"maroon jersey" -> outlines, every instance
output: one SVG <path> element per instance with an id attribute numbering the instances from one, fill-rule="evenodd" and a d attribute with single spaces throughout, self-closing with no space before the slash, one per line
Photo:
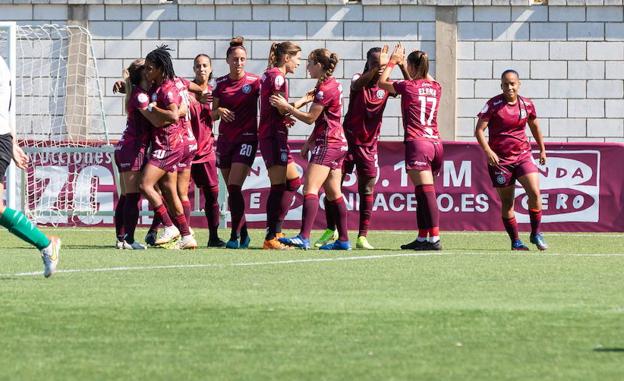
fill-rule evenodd
<path id="1" fill-rule="evenodd" d="M 530 144 L 525 132 L 527 121 L 535 119 L 537 117 L 534 104 L 530 99 L 518 96 L 517 102 L 512 105 L 507 103 L 503 95 L 501 94 L 489 100 L 477 116 L 480 119 L 488 122 L 489 135 L 489 139 L 488 143 L 490 147 L 499 157 L 501 164 L 507 164 L 516 162 L 525 159 L 531 155 L 531 151 Z"/>
<path id="2" fill-rule="evenodd" d="M 393 85 L 396 92 L 401 95 L 401 101 L 402 117 L 404 129 L 404 141 L 423 140 L 439 140 L 439 133 L 437 123 L 437 115 L 442 92 L 441 86 L 438 82 L 425 79 L 417 79 L 415 80 L 403 80 L 394 82 Z"/>
<path id="3" fill-rule="evenodd" d="M 270 96 L 276 94 L 282 94 L 287 101 L 288 99 L 288 84 L 283 73 L 277 67 L 266 70 L 261 79 L 260 106 L 260 121 L 258 131 L 259 139 L 265 139 L 273 137 L 279 134 L 286 136 L 288 135 L 288 128 L 286 122 L 286 117 L 280 113 L 277 109 L 270 104 Z"/>
<path id="4" fill-rule="evenodd" d="M 260 81 L 256 74 L 247 73 L 239 80 L 232 80 L 229 75 L 223 76 L 216 80 L 216 86 L 213 92 L 213 96 L 219 100 L 219 106 L 227 109 L 231 111 L 235 114 L 235 120 L 231 122 L 220 121 L 219 128 L 219 138 L 229 142 L 253 142 L 257 141 L 257 118 L 258 110 L 257 103 L 259 95 Z"/>
<path id="5" fill-rule="evenodd" d="M 377 143 L 380 134 L 383 116 L 383 112 L 386 106 L 389 92 L 380 88 L 376 84 L 370 88 L 364 87 L 358 91 L 351 89 L 348 110 L 344 120 L 344 131 L 347 139 L 350 144 L 365 146 L 371 146 Z M 356 74 L 351 81 L 354 82 L 360 77 L 360 74 Z"/>
<path id="6" fill-rule="evenodd" d="M 151 125 L 149 121 L 141 114 L 139 110 L 148 108 L 149 102 L 149 97 L 146 91 L 135 85 L 132 90 L 127 108 L 127 122 L 126 127 L 120 140 L 124 144 L 133 144 L 137 146 L 147 146 L 149 142 Z"/>
<path id="7" fill-rule="evenodd" d="M 343 147 L 346 149 L 347 143 L 340 120 L 342 112 L 342 106 L 341 102 L 342 94 L 342 87 L 340 83 L 336 81 L 334 77 L 329 77 L 315 89 L 314 98 L 313 103 L 323 106 L 323 111 L 316 120 L 313 133 L 316 146 Z"/>
<path id="8" fill-rule="evenodd" d="M 152 134 L 152 151 L 161 150 L 165 150 L 166 151 L 176 149 L 182 138 L 180 131 L 181 122 L 176 124 L 172 124 L 162 127 L 154 127 Z M 175 82 L 171 80 L 166 80 L 158 87 L 153 87 L 150 93 L 151 101 L 156 102 L 157 107 L 167 110 L 171 104 L 176 103 L 179 107 L 181 100 Z"/>
<path id="9" fill-rule="evenodd" d="M 192 133 L 197 141 L 197 151 L 193 163 L 203 163 L 209 161 L 213 154 L 214 150 L 214 144 L 213 123 L 211 115 L 212 103 L 203 104 L 191 97 L 191 107 L 190 105 Z M 208 87 L 207 92 L 211 92 L 212 88 L 209 84 Z"/>

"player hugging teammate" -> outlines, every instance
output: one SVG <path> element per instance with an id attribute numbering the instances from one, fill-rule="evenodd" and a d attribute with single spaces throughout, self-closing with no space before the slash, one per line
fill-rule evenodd
<path id="1" fill-rule="evenodd" d="M 247 51 L 242 37 L 232 38 L 225 55 L 229 73 L 216 79 L 212 86 L 212 63 L 209 56 L 200 53 L 194 60 L 195 78 L 191 81 L 175 76 L 168 47 L 162 46 L 149 53 L 145 60 L 135 60 L 125 72 L 125 83 L 116 82 L 114 90 L 126 91 L 127 126 L 114 154 L 120 174 L 120 196 L 115 212 L 117 247 L 121 249 L 146 249 L 134 237 L 139 211 L 140 193 L 147 198 L 156 216 L 145 240 L 148 244 L 183 249 L 196 248 L 197 243 L 189 226 L 191 209 L 188 192 L 191 177 L 204 195 L 204 207 L 209 229 L 208 247 L 249 248 L 250 242 L 245 216 L 245 204 L 242 189 L 259 148 L 267 169 L 271 186 L 267 202 L 267 229 L 263 248 L 273 250 L 310 249 L 311 232 L 319 207 L 319 192 L 323 187 L 327 228 L 314 245 L 322 250 L 351 250 L 347 227 L 347 206 L 341 190 L 345 174 L 357 171 L 360 219 L 356 248 L 373 249 L 367 238 L 373 209 L 375 186 L 379 172 L 377 147 L 385 107 L 389 97 L 400 96 L 404 136 L 406 170 L 414 187 L 417 204 L 416 217 L 418 232 L 415 240 L 400 247 L 405 250 L 441 250 L 439 214 L 434 181 L 441 168 L 443 152 L 437 121 L 442 89 L 429 73 L 429 60 L 426 52 L 416 50 L 407 55 L 401 43 L 389 54 L 387 46 L 369 49 L 363 72 L 354 75 L 351 83 L 348 110 L 342 124 L 342 85 L 332 76 L 340 58 L 328 49 L 316 49 L 307 54 L 307 71 L 317 84 L 299 100 L 289 103 L 288 74 L 294 73 L 300 64 L 301 48 L 289 41 L 271 44 L 268 67 L 261 77 L 245 70 Z M 533 103 L 517 94 L 520 83 L 517 72 L 508 69 L 502 76 L 503 93 L 489 101 L 480 114 L 475 134 L 488 159 L 490 175 L 501 199 L 503 223 L 512 241 L 512 250 L 528 250 L 519 238 L 513 211 L 514 185 L 516 178 L 528 193 L 532 230 L 530 240 L 541 250 L 548 248 L 539 229 L 541 214 L 538 175 L 523 127 L 528 124 L 540 148 L 540 164 L 545 162 L 545 151 Z M 288 129 L 297 121 L 315 125 L 301 151 L 302 157 L 310 159 L 303 180 L 303 214 L 299 234 L 288 239 L 282 232 L 282 223 L 302 182 L 288 145 Z M 220 170 L 228 190 L 228 205 L 232 222 L 229 240 L 224 243 L 218 236 L 219 216 L 217 166 Z M 401 68 L 404 80 L 389 80 L 394 66 Z M 219 134 L 216 142 L 213 132 L 214 121 L 219 121 Z M 484 130 L 490 128 L 489 141 L 485 141 Z M 157 236 L 159 224 L 165 225 L 162 234 Z M 307 112 L 301 108 L 311 103 Z"/>

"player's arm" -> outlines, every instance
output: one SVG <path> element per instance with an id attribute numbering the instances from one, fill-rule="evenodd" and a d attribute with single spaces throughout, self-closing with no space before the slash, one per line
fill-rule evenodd
<path id="1" fill-rule="evenodd" d="M 300 152 L 301 156 L 305 159 L 307 159 L 307 156 L 309 151 L 313 146 L 314 148 L 314 143 L 315 139 L 314 138 L 314 134 L 310 134 L 310 135 L 303 145 Z"/>
<path id="2" fill-rule="evenodd" d="M 27 154 L 19 146 L 17 141 L 16 134 L 15 125 L 10 124 L 10 132 L 12 139 L 12 157 L 17 167 L 21 169 L 25 169 L 29 162 L 29 158 Z M 4 86 L 4 84 L 0 84 L 0 99 L 8 99 L 8 110 L 10 115 L 11 108 L 13 104 L 11 96 L 12 96 L 11 80 L 10 82 L 9 80 L 7 86 Z"/>
<path id="3" fill-rule="evenodd" d="M 543 136 L 537 118 L 529 118 L 528 122 L 532 135 L 536 142 L 538 146 L 540 151 L 540 155 L 539 160 L 540 165 L 545 165 L 546 161 L 546 154 Z"/>
<path id="4" fill-rule="evenodd" d="M 404 79 L 407 80 L 411 80 L 411 77 L 407 68 L 407 64 L 406 60 L 402 60 L 398 65 L 402 73 Z"/>
<path id="5" fill-rule="evenodd" d="M 381 66 L 374 66 L 376 67 L 369 68 L 369 70 L 361 74 L 361 75 L 351 82 L 351 90 L 355 91 L 359 91 L 363 89 L 375 76 L 377 72 L 381 69 Z"/>
<path id="6" fill-rule="evenodd" d="M 213 108 L 211 114 L 213 121 L 221 119 L 226 122 L 233 122 L 235 119 L 235 113 L 228 109 L 223 107 L 219 107 L 220 101 L 219 103 L 219 98 L 215 97 L 213 99 Z"/>
<path id="7" fill-rule="evenodd" d="M 303 96 L 298 100 L 290 104 L 297 109 L 299 109 L 303 107 L 313 101 L 314 97 L 314 94 L 315 90 L 311 89 Z"/>
<path id="8" fill-rule="evenodd" d="M 497 166 L 499 163 L 499 159 L 497 154 L 490 148 L 485 135 L 485 130 L 488 125 L 488 121 L 480 118 L 479 119 L 475 128 L 475 132 L 474 134 L 479 144 L 485 153 L 488 159 L 488 164 L 492 166 Z"/>
<path id="9" fill-rule="evenodd" d="M 293 117 L 307 124 L 311 124 L 315 122 L 323 111 L 324 107 L 323 105 L 317 103 L 313 103 L 308 112 L 303 111 L 288 103 L 285 98 L 278 95 L 272 95 L 270 100 L 272 105 L 277 108 L 283 113 L 289 114 Z"/>
<path id="10" fill-rule="evenodd" d="M 393 84 L 393 81 L 390 80 L 390 75 L 395 65 L 399 63 L 404 61 L 404 49 L 400 43 L 395 46 L 392 56 L 388 56 L 388 46 L 384 45 L 380 54 L 380 64 L 386 66 L 383 72 L 380 77 L 378 84 L 379 87 L 387 91 L 391 94 L 396 94 L 396 90 Z"/>
<path id="11" fill-rule="evenodd" d="M 163 127 L 168 125 L 177 123 L 179 120 L 179 109 L 176 103 L 171 103 L 166 110 L 158 107 L 153 103 L 147 107 L 143 109 L 139 109 L 139 111 L 153 126 L 158 127 Z"/>

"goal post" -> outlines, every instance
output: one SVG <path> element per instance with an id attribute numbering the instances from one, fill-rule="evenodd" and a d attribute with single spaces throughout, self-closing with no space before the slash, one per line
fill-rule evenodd
<path id="1" fill-rule="evenodd" d="M 14 22 L 0 22 L 0 54 L 8 64 L 12 77 L 12 125 L 15 129 L 17 140 L 31 159 L 31 165 L 18 177 L 14 168 L 7 173 L 7 204 L 15 206 L 20 205 L 26 215 L 37 223 L 58 224 L 75 223 L 77 219 L 99 214 L 99 207 L 97 187 L 102 178 L 96 159 L 104 156 L 111 159 L 113 150 L 110 141 L 104 110 L 103 93 L 89 31 L 80 25 L 18 25 Z"/>

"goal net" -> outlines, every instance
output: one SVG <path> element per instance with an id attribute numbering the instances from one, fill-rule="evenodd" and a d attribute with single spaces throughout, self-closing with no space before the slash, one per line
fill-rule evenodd
<path id="1" fill-rule="evenodd" d="M 14 111 L 13 121 L 18 141 L 31 158 L 29 169 L 16 176 L 9 171 L 7 175 L 8 196 L 6 200 L 20 206 L 29 218 L 39 223 L 56 225 L 83 221 L 98 213 L 98 159 L 112 156 L 103 105 L 103 94 L 91 41 L 91 36 L 87 29 L 74 25 L 54 25 L 20 26 L 13 23 L 0 23 L 0 54 L 9 65 L 13 77 L 14 97 L 12 103 Z M 11 197 L 11 186 L 19 190 Z"/>

